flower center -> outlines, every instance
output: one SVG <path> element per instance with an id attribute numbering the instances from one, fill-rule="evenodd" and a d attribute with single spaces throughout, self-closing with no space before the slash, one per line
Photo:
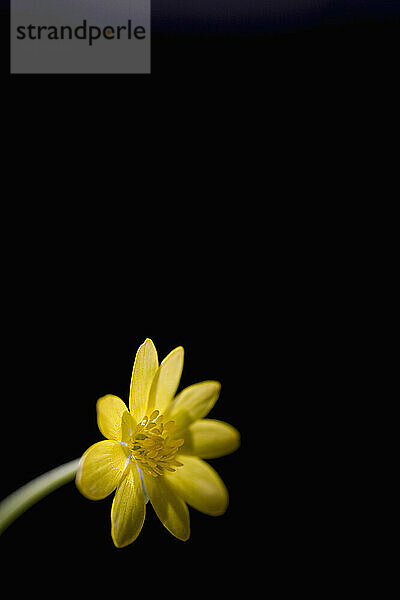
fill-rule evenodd
<path id="1" fill-rule="evenodd" d="M 174 422 L 172 421 L 163 422 L 163 415 L 160 415 L 158 410 L 154 410 L 149 417 L 145 416 L 135 429 L 128 445 L 131 454 L 141 470 L 156 477 L 160 475 L 164 475 L 166 471 L 175 472 L 176 467 L 183 466 L 175 457 L 179 449 L 184 443 L 183 439 L 171 440 L 170 436 L 175 427 Z"/>

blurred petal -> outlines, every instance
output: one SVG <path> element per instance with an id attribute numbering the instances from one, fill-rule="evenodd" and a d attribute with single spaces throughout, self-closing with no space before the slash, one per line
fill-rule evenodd
<path id="1" fill-rule="evenodd" d="M 182 372 L 183 366 L 184 351 L 183 347 L 177 347 L 166 356 L 158 369 L 153 381 L 150 393 L 149 402 L 146 413 L 150 414 L 154 409 L 158 409 L 162 414 L 174 396 L 179 384 Z"/>
<path id="2" fill-rule="evenodd" d="M 145 500 L 143 490 L 139 473 L 135 464 L 131 462 L 128 467 L 126 475 L 123 478 L 118 488 L 113 501 L 111 512 L 112 536 L 115 546 L 119 547 L 123 547 L 133 542 L 139 534 L 142 528 L 145 517 Z"/>
<path id="3" fill-rule="evenodd" d="M 178 394 L 165 413 L 166 418 L 174 421 L 176 426 L 174 433 L 175 437 L 180 437 L 184 430 L 196 420 L 205 417 L 212 408 L 218 398 L 221 386 L 219 382 L 215 381 L 205 381 L 190 386 L 186 388 Z"/>
<path id="4" fill-rule="evenodd" d="M 158 361 L 157 352 L 152 340 L 147 338 L 143 344 L 139 348 L 136 355 L 133 369 L 130 390 L 130 400 L 129 404 L 131 413 L 138 423 L 145 415 L 152 382 L 158 368 Z"/>
<path id="5" fill-rule="evenodd" d="M 83 495 L 92 500 L 100 500 L 112 493 L 119 483 L 126 466 L 127 457 L 122 446 L 118 442 L 110 440 L 103 440 L 91 446 L 83 455 L 81 459 L 76 477 L 76 484 L 79 490 Z"/>
<path id="6" fill-rule="evenodd" d="M 97 420 L 98 426 L 102 434 L 107 438 L 111 440 L 121 441 L 121 426 L 124 413 L 128 412 L 127 405 L 118 397 L 110 394 L 100 398 L 97 402 Z"/>
<path id="7" fill-rule="evenodd" d="M 151 503 L 159 519 L 169 532 L 182 541 L 186 541 L 190 536 L 190 523 L 189 512 L 185 502 L 176 494 L 166 480 L 164 476 L 154 477 L 143 472 L 144 484 Z"/>
<path id="8" fill-rule="evenodd" d="M 228 492 L 225 485 L 222 480 L 213 468 L 200 458 L 192 456 L 184 456 L 179 454 L 177 458 L 184 465 L 176 470 L 176 472 L 166 474 L 165 477 L 169 483 L 180 497 L 192 507 L 206 514 L 213 516 L 219 516 L 225 512 L 229 502 Z"/>
<path id="9" fill-rule="evenodd" d="M 208 419 L 200 419 L 191 424 L 187 430 L 183 433 L 184 444 L 181 450 L 182 454 L 194 455 L 203 458 L 217 458 L 234 452 L 240 446 L 240 433 L 231 425 L 224 422 L 206 418 Z"/>

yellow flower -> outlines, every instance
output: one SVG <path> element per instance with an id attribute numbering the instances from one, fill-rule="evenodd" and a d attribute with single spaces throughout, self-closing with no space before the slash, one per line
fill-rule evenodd
<path id="1" fill-rule="evenodd" d="M 133 542 L 140 533 L 145 518 L 146 504 L 149 499 L 157 515 L 167 530 L 179 539 L 185 541 L 190 537 L 190 524 L 187 504 L 206 514 L 216 516 L 223 514 L 228 506 L 228 491 L 216 471 L 202 459 L 219 457 L 235 451 L 240 443 L 238 430 L 225 422 L 204 418 L 213 407 L 219 395 L 220 385 L 217 381 L 205 381 L 189 386 L 174 397 L 182 374 L 184 352 L 182 347 L 175 348 L 159 365 L 155 345 L 147 338 L 136 354 L 130 387 L 129 410 L 121 399 L 113 395 L 106 395 L 97 401 L 97 418 L 100 431 L 107 439 L 94 444 L 82 456 L 76 478 L 76 485 L 82 494 L 93 501 L 103 499 L 116 489 L 111 511 L 111 526 L 112 538 L 116 547 L 123 547 Z"/>

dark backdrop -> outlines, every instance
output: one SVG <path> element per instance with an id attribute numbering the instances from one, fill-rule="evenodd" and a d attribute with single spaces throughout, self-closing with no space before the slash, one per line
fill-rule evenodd
<path id="1" fill-rule="evenodd" d="M 171 0 L 167 2 L 160 0 L 152 0 L 152 68 L 153 78 L 191 77 L 229 74 L 244 77 L 250 73 L 259 77 L 275 77 L 285 70 L 289 76 L 299 71 L 318 76 L 324 71 L 354 69 L 359 71 L 384 66 L 395 59 L 399 29 L 400 6 L 396 0 L 339 0 L 335 1 L 325 0 L 254 0 L 246 2 L 238 0 L 201 1 Z M 7 2 L 2 0 L 1 9 L 4 50 L 4 70 L 8 72 L 8 40 L 9 34 Z"/>
<path id="2" fill-rule="evenodd" d="M 397 77 L 398 27 L 395 3 L 336 4 L 337 10 L 324 15 L 317 4 L 311 17 L 283 17 L 272 23 L 252 7 L 245 16 L 234 3 L 239 18 L 200 14 L 198 22 L 182 18 L 183 4 L 176 5 L 176 19 L 155 3 L 152 78 L 124 78 L 126 87 L 96 86 L 90 77 L 77 79 L 88 91 L 71 87 L 69 78 L 45 78 L 13 77 L 11 101 L 12 156 L 25 166 L 14 176 L 10 203 L 18 215 L 3 220 L 2 317 L 2 498 L 37 475 L 74 458 L 100 438 L 95 415 L 96 398 L 110 392 L 126 398 L 136 349 L 147 336 L 153 339 L 162 357 L 178 344 L 186 350 L 182 386 L 209 378 L 222 381 L 222 394 L 210 416 L 231 422 L 242 434 L 242 446 L 236 453 L 212 462 L 230 489 L 230 506 L 224 517 L 212 518 L 191 510 L 192 536 L 186 544 L 170 536 L 149 508 L 142 534 L 132 546 L 116 551 L 110 538 L 110 499 L 90 503 L 70 484 L 47 497 L 15 522 L 1 538 L 3 581 L 16 596 L 28 595 L 153 596 L 157 594 L 225 596 L 233 590 L 254 595 L 267 590 L 271 578 L 279 588 L 298 581 L 300 570 L 315 579 L 314 558 L 304 566 L 301 559 L 307 546 L 307 521 L 303 518 L 301 499 L 314 506 L 301 481 L 306 465 L 300 463 L 296 479 L 291 477 L 284 458 L 290 443 L 284 421 L 275 419 L 274 410 L 285 412 L 288 419 L 303 407 L 290 385 L 297 389 L 300 374 L 293 371 L 298 356 L 302 356 L 307 329 L 300 300 L 308 295 L 302 275 L 308 261 L 297 265 L 298 280 L 287 272 L 287 264 L 295 264 L 296 243 L 283 270 L 278 267 L 290 244 L 286 222 L 304 219 L 312 227 L 315 211 L 303 212 L 312 182 L 323 205 L 343 167 L 340 161 L 348 138 L 340 134 L 337 151 L 331 143 L 338 107 L 351 112 L 350 132 L 357 118 L 361 120 L 363 134 L 368 135 L 361 109 L 373 91 L 383 92 L 370 77 L 371 72 Z M 136 87 L 161 78 L 162 84 L 144 113 Z M 142 120 L 150 127 L 140 136 L 139 155 L 150 168 L 149 178 L 131 148 L 137 144 L 137 123 Z M 328 156 L 319 140 L 314 145 L 319 163 L 307 146 L 315 129 L 326 139 L 334 155 Z M 347 84 L 356 87 L 360 73 L 367 75 L 368 89 L 354 103 Z M 176 187 L 181 192 L 182 209 L 166 216 L 157 208 L 176 204 Z M 308 362 L 302 393 L 305 397 L 316 369 Z M 107 220 L 107 212 L 127 221 L 129 231 Z M 132 205 L 132 222 L 117 205 L 120 199 Z M 105 227 L 97 224 L 99 205 L 106 200 Z M 270 207 L 280 206 L 283 218 L 278 224 Z M 330 169 L 322 183 L 317 179 L 322 165 Z M 322 237 L 330 216 L 316 225 Z M 195 83 L 191 96 L 186 96 L 188 79 Z M 224 96 L 226 73 L 234 76 Z M 238 140 L 238 129 L 255 137 Z M 157 227 L 163 229 L 164 237 L 157 247 Z M 72 146 L 63 157 L 57 144 Z M 151 214 L 143 217 L 138 209 L 143 203 Z M 325 97 L 320 96 L 321 81 L 328 84 Z M 305 329 L 298 338 L 292 321 Z M 299 248 L 308 241 L 299 230 Z M 311 301 L 312 311 L 320 302 L 317 294 Z M 82 225 L 84 207 L 88 208 L 89 219 Z M 286 102 L 284 110 L 276 110 L 282 97 Z M 119 153 L 118 130 L 124 142 Z M 215 222 L 215 211 L 221 210 L 222 218 Z M 139 239 L 146 232 L 149 246 Z M 171 160 L 164 172 L 158 166 Z M 323 530 L 331 515 L 321 520 Z M 172 125 L 164 134 L 163 123 Z"/>

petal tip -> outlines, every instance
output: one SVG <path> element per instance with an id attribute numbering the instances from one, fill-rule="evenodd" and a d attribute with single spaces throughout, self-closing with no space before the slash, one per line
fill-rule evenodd
<path id="1" fill-rule="evenodd" d="M 190 530 L 186 535 L 179 538 L 177 538 L 184 542 L 188 541 L 190 537 L 191 533 Z"/>
<path id="2" fill-rule="evenodd" d="M 220 391 L 221 387 L 221 382 L 214 380 L 209 380 L 205 382 L 212 386 L 214 386 L 216 391 Z"/>
<path id="3" fill-rule="evenodd" d="M 154 347 L 155 347 L 155 345 L 151 338 L 146 338 L 143 343 L 142 343 L 140 347 L 144 346 L 151 345 Z"/>

